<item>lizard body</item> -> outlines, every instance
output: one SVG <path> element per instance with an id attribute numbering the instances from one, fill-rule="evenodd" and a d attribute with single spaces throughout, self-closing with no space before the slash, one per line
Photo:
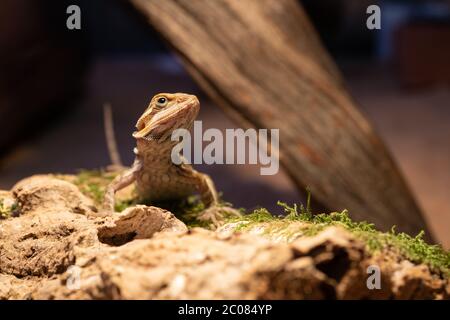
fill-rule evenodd
<path id="1" fill-rule="evenodd" d="M 167 93 L 162 93 L 154 96 L 149 105 L 137 122 L 136 126 L 137 130 L 132 135 L 136 139 L 135 158 L 133 166 L 115 178 L 107 188 L 104 200 L 104 208 L 110 212 L 114 211 L 115 193 L 134 182 L 140 198 L 150 201 L 156 201 L 178 199 L 182 199 L 195 193 L 199 193 L 204 204 L 207 208 L 199 219 L 210 220 L 214 225 L 218 224 L 220 217 L 218 206 L 218 195 L 213 182 L 208 175 L 198 172 L 188 163 L 174 164 L 171 157 L 173 147 L 179 142 L 170 140 L 172 132 L 177 129 L 190 129 L 200 109 L 200 104 L 196 96 L 180 93 L 171 94 Z M 235 209 L 227 208 L 233 214 L 238 214 Z"/>

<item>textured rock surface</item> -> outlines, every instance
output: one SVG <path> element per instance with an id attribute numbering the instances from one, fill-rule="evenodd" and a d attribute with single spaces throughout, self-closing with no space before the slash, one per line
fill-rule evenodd
<path id="1" fill-rule="evenodd" d="M 268 239 L 257 235 L 222 231 L 214 232 L 198 228 L 190 230 L 170 212 L 154 207 L 134 206 L 110 217 L 99 217 L 91 199 L 80 193 L 74 184 L 47 176 L 35 176 L 19 182 L 10 193 L 3 191 L 2 196 L 12 197 L 19 205 L 20 216 L 0 220 L 0 299 L 268 299 L 356 299 L 387 298 L 410 299 L 414 298 L 449 299 L 449 282 L 431 273 L 427 267 L 385 256 L 375 256 L 367 254 L 364 244 L 356 240 L 352 234 L 338 227 L 330 227 L 313 237 L 299 238 L 289 243 Z M 367 289 L 367 267 L 374 264 L 381 268 L 381 290 Z"/>

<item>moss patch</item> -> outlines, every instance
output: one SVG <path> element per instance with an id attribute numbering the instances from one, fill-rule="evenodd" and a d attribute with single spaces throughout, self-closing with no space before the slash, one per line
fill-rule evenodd
<path id="1" fill-rule="evenodd" d="M 190 228 L 199 227 L 208 228 L 208 224 L 205 222 L 197 219 L 199 213 L 204 210 L 205 206 L 200 200 L 198 196 L 191 196 L 186 199 L 182 200 L 172 200 L 160 201 L 156 202 L 144 201 L 145 205 L 150 205 L 162 208 L 167 210 L 173 213 L 176 217 L 182 221 Z"/>
<path id="2" fill-rule="evenodd" d="M 237 224 L 235 230 L 242 231 L 258 228 L 264 230 L 264 233 L 272 235 L 277 233 L 284 232 L 283 237 L 289 241 L 302 236 L 311 236 L 316 234 L 328 226 L 341 226 L 348 230 L 365 243 L 367 248 L 370 253 L 375 253 L 382 252 L 386 250 L 392 250 L 411 262 L 418 264 L 423 263 L 429 266 L 433 272 L 440 273 L 450 276 L 450 252 L 445 250 L 440 245 L 429 245 L 423 240 L 424 232 L 420 233 L 414 237 L 404 233 L 397 233 L 394 228 L 389 232 L 383 232 L 376 230 L 373 224 L 366 222 L 355 222 L 348 215 L 347 211 L 313 215 L 308 205 L 306 208 L 295 205 L 291 207 L 281 202 L 278 204 L 284 208 L 286 216 L 273 216 L 270 212 L 265 209 L 258 209 L 240 219 L 231 219 L 227 222 L 243 222 Z M 296 222 L 296 228 L 289 227 Z"/>
<path id="3" fill-rule="evenodd" d="M 0 219 L 6 219 L 12 216 L 14 212 L 18 207 L 17 203 L 15 203 L 10 206 L 5 205 L 4 203 L 4 199 L 0 199 Z"/>
<path id="4" fill-rule="evenodd" d="M 109 172 L 101 170 L 82 170 L 70 181 L 75 184 L 83 194 L 90 198 L 94 200 L 94 201 L 97 206 L 101 206 L 103 201 L 105 192 L 107 187 L 120 172 Z M 116 211 L 120 212 L 129 207 L 136 204 L 136 197 L 131 196 L 124 199 L 116 198 L 115 209 Z"/>
<path id="5" fill-rule="evenodd" d="M 114 179 L 117 174 L 105 172 L 101 170 L 82 170 L 76 175 L 76 179 L 72 182 L 80 189 L 80 191 L 84 194 L 94 200 L 97 205 L 100 205 L 103 201 L 104 194 L 109 183 Z"/>
<path id="6" fill-rule="evenodd" d="M 209 228 L 209 223 L 197 219 L 199 213 L 205 209 L 204 205 L 200 200 L 198 196 L 192 196 L 182 200 L 169 200 L 157 202 L 153 202 L 138 198 L 137 194 L 131 194 L 124 198 L 116 195 L 115 211 L 120 212 L 131 206 L 138 204 L 144 204 L 150 206 L 156 206 L 168 210 L 173 213 L 190 228 L 197 227 Z M 56 177 L 73 183 L 79 188 L 82 193 L 93 200 L 97 206 L 101 206 L 104 196 L 107 187 L 120 172 L 109 172 L 102 170 L 81 170 L 75 177 L 71 176 L 57 175 Z M 221 203 L 221 205 L 231 205 L 227 203 Z"/>
<path id="7" fill-rule="evenodd" d="M 198 217 L 201 212 L 206 209 L 199 196 L 193 195 L 186 199 L 180 200 L 170 200 L 159 202 L 144 202 L 144 204 L 149 205 L 156 206 L 167 210 L 173 213 L 175 216 L 186 224 L 188 228 L 201 227 L 209 230 L 211 226 L 210 222 L 199 220 Z M 223 214 L 226 221 L 230 220 L 232 217 L 225 212 Z M 224 202 L 220 202 L 219 206 L 224 206 L 231 207 L 231 204 Z M 244 213 L 244 209 L 238 209 L 243 213 Z"/>
<path id="8" fill-rule="evenodd" d="M 11 212 L 8 207 L 7 209 L 4 205 L 3 200 L 4 199 L 0 199 L 0 219 L 4 219 L 8 218 L 11 214 Z"/>

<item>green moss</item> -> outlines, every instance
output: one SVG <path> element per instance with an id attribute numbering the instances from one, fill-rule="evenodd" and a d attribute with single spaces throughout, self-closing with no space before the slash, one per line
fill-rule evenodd
<path id="1" fill-rule="evenodd" d="M 245 216 L 245 220 L 248 220 L 252 222 L 258 222 L 256 223 L 263 222 L 269 222 L 274 220 L 274 217 L 267 209 L 263 208 L 259 208 L 261 209 L 257 209 L 250 214 L 249 214 Z M 241 219 L 239 218 L 233 218 L 236 219 Z"/>
<path id="2" fill-rule="evenodd" d="M 0 199 L 0 219 L 5 219 L 9 217 L 11 213 L 9 209 L 10 208 L 6 208 L 3 203 L 3 199 Z"/>
<path id="3" fill-rule="evenodd" d="M 208 229 L 211 227 L 210 223 L 206 221 L 199 220 L 198 217 L 200 213 L 206 209 L 205 205 L 203 204 L 198 195 L 193 195 L 181 200 L 178 199 L 162 201 L 154 202 L 144 201 L 144 204 L 149 205 L 156 206 L 167 210 L 171 212 L 179 219 L 185 223 L 189 228 L 200 227 Z M 231 205 L 225 202 L 221 202 L 218 206 L 226 206 L 230 207 Z M 231 219 L 224 211 L 224 217 L 227 221 Z M 244 209 L 240 209 L 241 211 Z"/>
<path id="4" fill-rule="evenodd" d="M 294 239 L 299 236 L 311 236 L 316 234 L 328 226 L 339 226 L 343 227 L 351 232 L 365 243 L 368 250 L 371 253 L 383 252 L 383 250 L 392 250 L 414 263 L 418 264 L 423 263 L 429 266 L 432 271 L 444 274 L 450 277 L 450 252 L 445 250 L 441 246 L 427 244 L 423 238 L 424 232 L 420 233 L 414 237 L 404 233 L 397 233 L 394 228 L 389 232 L 382 232 L 377 230 L 373 224 L 366 222 L 355 222 L 349 216 L 347 211 L 313 215 L 308 204 L 306 208 L 295 205 L 291 207 L 282 202 L 277 203 L 284 208 L 286 216 L 274 216 L 265 209 L 258 209 L 240 219 L 230 219 L 229 222 L 237 222 L 241 221 L 243 223 L 237 225 L 235 230 L 248 230 L 260 227 L 264 227 L 265 233 L 272 234 L 284 229 L 288 230 L 284 236 L 288 239 Z M 288 226 L 294 222 L 300 222 L 294 230 Z"/>
<path id="5" fill-rule="evenodd" d="M 0 199 L 0 219 L 6 219 L 10 217 L 18 207 L 17 203 L 15 203 L 11 206 L 7 207 L 9 206 L 4 205 L 4 200 L 2 199 Z"/>
<path id="6" fill-rule="evenodd" d="M 102 203 L 105 191 L 108 184 L 114 179 L 114 175 L 110 175 L 104 171 L 98 170 L 83 170 L 78 173 L 74 182 L 78 187 L 82 193 L 94 200 L 94 202 L 98 205 Z"/>
<path id="7" fill-rule="evenodd" d="M 136 200 L 137 199 L 131 199 L 127 200 L 117 200 L 115 204 L 115 211 L 117 212 L 121 212 L 129 207 L 133 206 L 134 205 L 138 204 Z"/>
<path id="8" fill-rule="evenodd" d="M 105 192 L 107 187 L 112 181 L 120 172 L 108 172 L 101 170 L 81 170 L 76 176 L 76 178 L 73 182 L 80 190 L 83 194 L 92 199 L 98 207 L 102 204 Z M 136 199 L 132 198 L 134 199 L 116 200 L 115 206 L 115 210 L 119 212 L 135 204 L 136 204 Z"/>
<path id="9" fill-rule="evenodd" d="M 158 202 L 151 203 L 151 205 L 161 207 L 168 210 L 174 214 L 178 218 L 182 221 L 190 228 L 198 227 L 209 228 L 209 224 L 207 222 L 196 219 L 201 211 L 202 212 L 205 208 L 204 204 L 200 200 L 198 196 L 191 196 L 186 199 L 182 200 L 178 200 L 166 201 L 162 203 Z"/>

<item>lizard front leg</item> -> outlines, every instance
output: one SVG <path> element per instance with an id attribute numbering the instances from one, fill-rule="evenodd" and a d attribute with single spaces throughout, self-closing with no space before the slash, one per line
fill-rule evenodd
<path id="1" fill-rule="evenodd" d="M 227 213 L 232 215 L 241 216 L 240 212 L 232 208 L 219 205 L 219 197 L 213 181 L 207 174 L 201 173 L 197 171 L 190 166 L 185 164 L 184 164 L 179 167 L 184 173 L 186 175 L 192 177 L 195 184 L 195 186 L 201 197 L 201 199 L 204 204 L 206 208 L 198 217 L 199 220 L 208 221 L 212 222 L 213 226 L 217 227 L 221 224 L 221 220 L 223 220 L 223 213 Z"/>
<path id="2" fill-rule="evenodd" d="M 209 175 L 202 173 L 192 169 L 192 173 L 195 179 L 198 181 L 196 185 L 201 197 L 202 201 L 206 207 L 214 206 L 218 205 L 219 201 L 218 193 L 212 180 Z"/>
<path id="3" fill-rule="evenodd" d="M 115 205 L 115 193 L 120 190 L 128 186 L 133 183 L 136 179 L 136 175 L 142 168 L 142 162 L 137 156 L 131 168 L 127 170 L 115 178 L 108 186 L 105 193 L 104 198 L 103 205 L 103 209 L 109 213 L 113 213 Z"/>

